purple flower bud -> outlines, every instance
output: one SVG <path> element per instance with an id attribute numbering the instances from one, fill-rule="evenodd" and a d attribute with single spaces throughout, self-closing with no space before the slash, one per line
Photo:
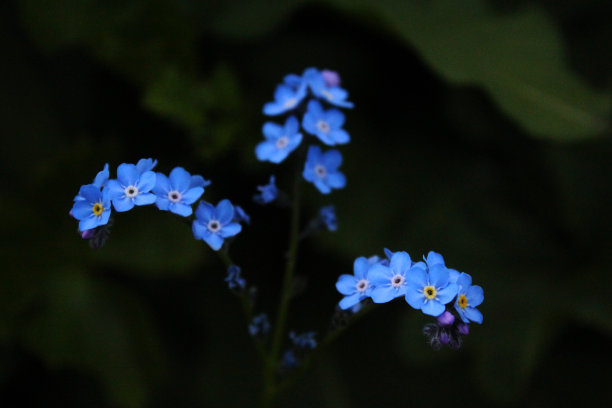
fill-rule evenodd
<path id="1" fill-rule="evenodd" d="M 459 333 L 460 335 L 467 336 L 469 333 L 469 325 L 464 323 L 461 323 L 457 325 L 458 334 Z"/>
<path id="2" fill-rule="evenodd" d="M 440 326 L 444 327 L 449 326 L 453 324 L 455 320 L 455 316 L 451 313 L 448 311 L 446 311 L 436 318 Z"/>
<path id="3" fill-rule="evenodd" d="M 75 218 L 73 214 L 72 208 L 69 212 L 69 215 L 74 218 Z"/>
<path id="4" fill-rule="evenodd" d="M 322 70 L 321 74 L 326 85 L 326 86 L 331 87 L 335 87 L 340 85 L 340 77 L 337 72 L 329 70 Z"/>
<path id="5" fill-rule="evenodd" d="M 89 229 L 81 232 L 81 238 L 83 239 L 87 239 L 87 240 L 92 238 L 95 236 L 95 232 L 93 229 Z"/>
<path id="6" fill-rule="evenodd" d="M 448 333 L 444 330 L 443 329 L 440 333 L 439 338 L 440 343 L 447 345 L 450 343 L 450 337 Z"/>

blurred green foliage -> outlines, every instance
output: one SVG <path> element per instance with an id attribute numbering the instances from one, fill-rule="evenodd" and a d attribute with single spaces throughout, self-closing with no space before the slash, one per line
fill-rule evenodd
<path id="1" fill-rule="evenodd" d="M 3 56 L 0 168 L 6 180 L 0 198 L 3 238 L 0 254 L 4 267 L 0 277 L 0 406 L 46 406 L 48 400 L 68 406 L 122 407 L 205 406 L 252 406 L 259 386 L 258 364 L 238 305 L 224 286 L 222 266 L 180 220 L 149 208 L 118 216 L 109 243 L 99 251 L 90 251 L 75 233 L 75 223 L 67 215 L 74 193 L 108 162 L 112 167 L 144 157 L 158 157 L 160 172 L 179 165 L 213 180 L 204 197 L 211 202 L 226 196 L 246 207 L 255 220 L 232 247 L 249 280 L 258 285 L 261 310 L 272 310 L 279 285 L 281 257 L 286 248 L 285 213 L 248 204 L 255 187 L 276 171 L 282 188 L 291 164 L 279 168 L 256 162 L 252 154 L 265 118 L 259 112 L 284 74 L 312 66 L 339 70 L 357 108 L 346 117 L 353 142 L 344 149 L 348 188 L 323 198 L 306 186 L 306 212 L 331 202 L 337 205 L 341 229 L 305 242 L 298 271 L 309 287 L 296 300 L 291 328 L 324 331 L 338 296 L 333 286 L 338 274 L 349 272 L 354 257 L 405 248 L 415 258 L 431 249 L 444 253 L 449 265 L 470 273 L 485 289 L 484 325 L 474 328 L 461 352 L 433 352 L 425 345 L 419 329 L 428 320 L 399 301 L 373 311 L 325 351 L 297 385 L 281 397 L 281 406 L 327 407 L 431 404 L 432 395 L 437 403 L 513 406 L 612 403 L 605 387 L 610 364 L 612 227 L 610 112 L 612 73 L 610 51 L 612 7 L 604 2 L 499 0 L 454 2 L 446 0 L 314 1 L 60 1 L 26 0 L 0 5 Z"/>

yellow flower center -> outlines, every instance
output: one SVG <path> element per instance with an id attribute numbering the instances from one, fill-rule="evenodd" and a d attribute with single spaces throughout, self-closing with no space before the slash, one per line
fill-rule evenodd
<path id="1" fill-rule="evenodd" d="M 103 213 L 104 209 L 104 205 L 103 207 L 102 203 L 98 202 L 93 205 L 92 211 L 95 216 L 99 216 Z"/>
<path id="2" fill-rule="evenodd" d="M 465 309 L 467 306 L 467 299 L 465 295 L 464 294 L 460 294 L 462 295 L 459 295 L 458 300 L 457 302 L 459 306 L 463 309 Z"/>
<path id="3" fill-rule="evenodd" d="M 435 287 L 433 286 L 426 286 L 423 290 L 424 296 L 425 294 L 426 299 L 431 300 L 436 298 L 437 292 Z"/>

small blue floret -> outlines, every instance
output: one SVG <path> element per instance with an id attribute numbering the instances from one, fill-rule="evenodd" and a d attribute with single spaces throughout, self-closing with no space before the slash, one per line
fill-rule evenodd
<path id="1" fill-rule="evenodd" d="M 454 306 L 460 317 L 464 323 L 475 322 L 481 324 L 483 320 L 483 314 L 475 308 L 484 301 L 484 293 L 482 287 L 476 285 L 472 285 L 472 280 L 471 276 L 462 272 L 457 280 L 458 291 L 457 298 Z"/>
<path id="2" fill-rule="evenodd" d="M 156 173 L 156 183 L 153 191 L 156 197 L 155 205 L 161 210 L 169 211 L 184 217 L 190 216 L 193 211 L 191 205 L 201 197 L 204 192 L 204 186 L 211 183 L 196 175 L 192 176 L 191 174 L 181 167 L 177 167 L 170 172 L 169 178 L 161 173 Z"/>
<path id="3" fill-rule="evenodd" d="M 271 122 L 266 122 L 263 126 L 262 131 L 266 140 L 258 144 L 255 150 L 258 160 L 263 161 L 269 161 L 277 164 L 281 162 L 294 150 L 298 147 L 302 140 L 302 135 L 299 131 L 299 123 L 296 117 L 290 116 L 286 121 L 284 126 Z"/>
<path id="4" fill-rule="evenodd" d="M 345 108 L 353 108 L 353 103 L 346 100 L 348 96 L 348 92 L 342 88 L 338 86 L 340 81 L 338 75 L 330 75 L 333 71 L 325 71 L 321 72 L 315 68 L 307 68 L 304 72 L 303 76 L 304 80 L 312 91 L 315 96 L 333 105 Z"/>
<path id="5" fill-rule="evenodd" d="M 314 184 L 321 193 L 325 194 L 329 194 L 332 189 L 339 189 L 345 187 L 346 183 L 346 179 L 343 173 L 339 172 L 338 169 L 342 162 L 342 154 L 337 150 L 330 150 L 326 152 L 322 152 L 318 146 L 310 146 L 308 152 L 303 175 L 304 179 Z"/>
<path id="6" fill-rule="evenodd" d="M 330 205 L 321 208 L 319 212 L 319 216 L 322 223 L 329 231 L 336 231 L 338 228 L 338 223 L 334 205 Z"/>
<path id="7" fill-rule="evenodd" d="M 85 231 L 107 224 L 111 213 L 111 204 L 109 190 L 105 187 L 101 192 L 98 186 L 92 184 L 81 186 L 78 196 L 82 198 L 75 201 L 70 214 L 79 221 L 79 231 Z"/>
<path id="8" fill-rule="evenodd" d="M 351 308 L 370 296 L 374 287 L 370 282 L 368 275 L 369 270 L 372 265 L 366 257 L 358 257 L 354 262 L 354 275 L 345 274 L 341 275 L 336 283 L 336 287 L 339 292 L 345 296 L 339 303 L 340 308 L 344 310 Z"/>
<path id="9" fill-rule="evenodd" d="M 236 235 L 243 229 L 239 223 L 234 222 L 234 208 L 230 201 L 226 199 L 219 202 L 215 208 L 212 204 L 201 201 L 196 211 L 196 218 L 192 225 L 192 230 L 195 238 L 205 241 L 212 249 L 216 251 L 220 249 L 225 239 Z"/>
<path id="10" fill-rule="evenodd" d="M 274 101 L 264 104 L 263 113 L 270 116 L 278 115 L 286 112 L 295 109 L 306 96 L 307 94 L 307 85 L 298 75 L 287 75 L 284 80 L 284 83 L 277 86 L 274 96 Z"/>
<path id="11" fill-rule="evenodd" d="M 345 119 L 344 115 L 340 110 L 336 109 L 324 110 L 320 103 L 315 100 L 311 100 L 308 104 L 307 109 L 302 121 L 303 128 L 309 133 L 319 138 L 325 145 L 347 144 L 350 140 L 350 135 L 342 128 Z"/>
<path id="12" fill-rule="evenodd" d="M 156 196 L 150 192 L 156 184 L 156 174 L 152 171 L 144 171 L 141 175 L 136 165 L 124 163 L 117 168 L 117 179 L 109 180 L 107 184 L 112 202 L 114 207 L 118 212 L 122 212 L 130 210 L 135 206 L 139 206 L 151 204 L 156 201 Z"/>
<path id="13" fill-rule="evenodd" d="M 266 204 L 271 202 L 275 200 L 278 196 L 278 189 L 275 184 L 275 175 L 271 175 L 268 185 L 258 186 L 257 188 L 260 193 L 255 195 L 253 198 L 257 203 L 262 204 Z"/>
<path id="14" fill-rule="evenodd" d="M 407 277 L 407 289 L 405 297 L 408 304 L 412 307 L 418 310 L 422 310 L 425 314 L 436 317 L 442 314 L 445 310 L 445 304 L 450 303 L 457 293 L 457 285 L 449 282 L 449 270 L 441 263 L 435 262 L 431 266 L 427 266 L 422 262 L 417 262 L 411 269 Z"/>
<path id="15" fill-rule="evenodd" d="M 406 294 L 407 286 L 407 276 L 411 268 L 412 262 L 410 257 L 407 252 L 400 251 L 393 254 L 388 266 L 381 262 L 375 264 L 371 266 L 368 274 L 370 282 L 374 287 L 371 293 L 372 300 L 376 303 L 385 303 Z"/>

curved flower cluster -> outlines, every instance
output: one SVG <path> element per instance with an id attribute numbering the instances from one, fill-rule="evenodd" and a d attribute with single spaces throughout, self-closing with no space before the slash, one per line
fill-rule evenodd
<path id="1" fill-rule="evenodd" d="M 190 217 L 193 213 L 192 205 L 204 194 L 204 189 L 211 182 L 198 175 L 192 175 L 181 167 L 176 167 L 168 175 L 152 171 L 157 164 L 157 160 L 149 159 L 140 159 L 137 164 L 123 163 L 118 166 L 116 179 L 110 179 L 108 164 L 96 176 L 93 183 L 82 186 L 76 196 L 70 214 L 79 221 L 79 228 L 82 238 L 91 240 L 99 236 L 101 231 L 108 232 L 103 227 L 110 223 L 112 206 L 116 212 L 125 212 L 139 206 L 155 204 L 159 210 L 171 212 L 183 217 Z M 240 207 L 235 207 L 227 200 L 222 200 L 216 208 L 202 200 L 199 204 L 192 226 L 195 238 L 204 240 L 214 250 L 220 249 L 225 238 L 238 234 L 241 229 L 240 221 L 248 221 L 248 217 Z"/>
<path id="2" fill-rule="evenodd" d="M 274 96 L 274 101 L 266 103 L 262 111 L 267 116 L 289 115 L 283 124 L 268 122 L 264 123 L 262 130 L 265 140 L 258 144 L 255 150 L 258 160 L 280 163 L 301 144 L 303 138 L 300 127 L 325 145 L 330 146 L 345 144 L 350 141 L 350 136 L 343 128 L 345 117 L 340 108 L 352 108 L 353 104 L 347 100 L 348 92 L 340 87 L 340 76 L 335 72 L 327 70 L 320 71 L 315 68 L 307 68 L 301 76 L 290 74 L 285 77 L 282 83 L 277 86 Z M 323 151 L 319 146 L 311 145 L 308 149 L 303 174 L 304 179 L 313 184 L 322 194 L 329 194 L 332 189 L 343 188 L 346 184 L 346 178 L 339 170 L 343 157 L 337 149 Z M 301 121 L 297 118 L 301 115 Z"/>
<path id="3" fill-rule="evenodd" d="M 450 324 L 454 322 L 453 310 L 465 325 L 471 322 L 482 323 L 484 317 L 477 308 L 484 300 L 483 288 L 473 284 L 471 276 L 446 267 L 442 256 L 432 251 L 422 261 L 414 262 L 407 253 L 402 251 L 396 252 L 385 250 L 387 259 L 358 257 L 354 262 L 354 275 L 345 274 L 340 276 L 335 286 L 344 297 L 338 305 L 344 310 L 354 307 L 367 298 L 371 298 L 374 303 L 385 303 L 402 296 L 410 306 L 428 315 L 435 317 L 452 315 L 453 319 Z M 448 326 L 448 316 L 445 321 L 439 321 L 440 327 Z M 443 330 L 439 333 L 447 333 Z"/>

